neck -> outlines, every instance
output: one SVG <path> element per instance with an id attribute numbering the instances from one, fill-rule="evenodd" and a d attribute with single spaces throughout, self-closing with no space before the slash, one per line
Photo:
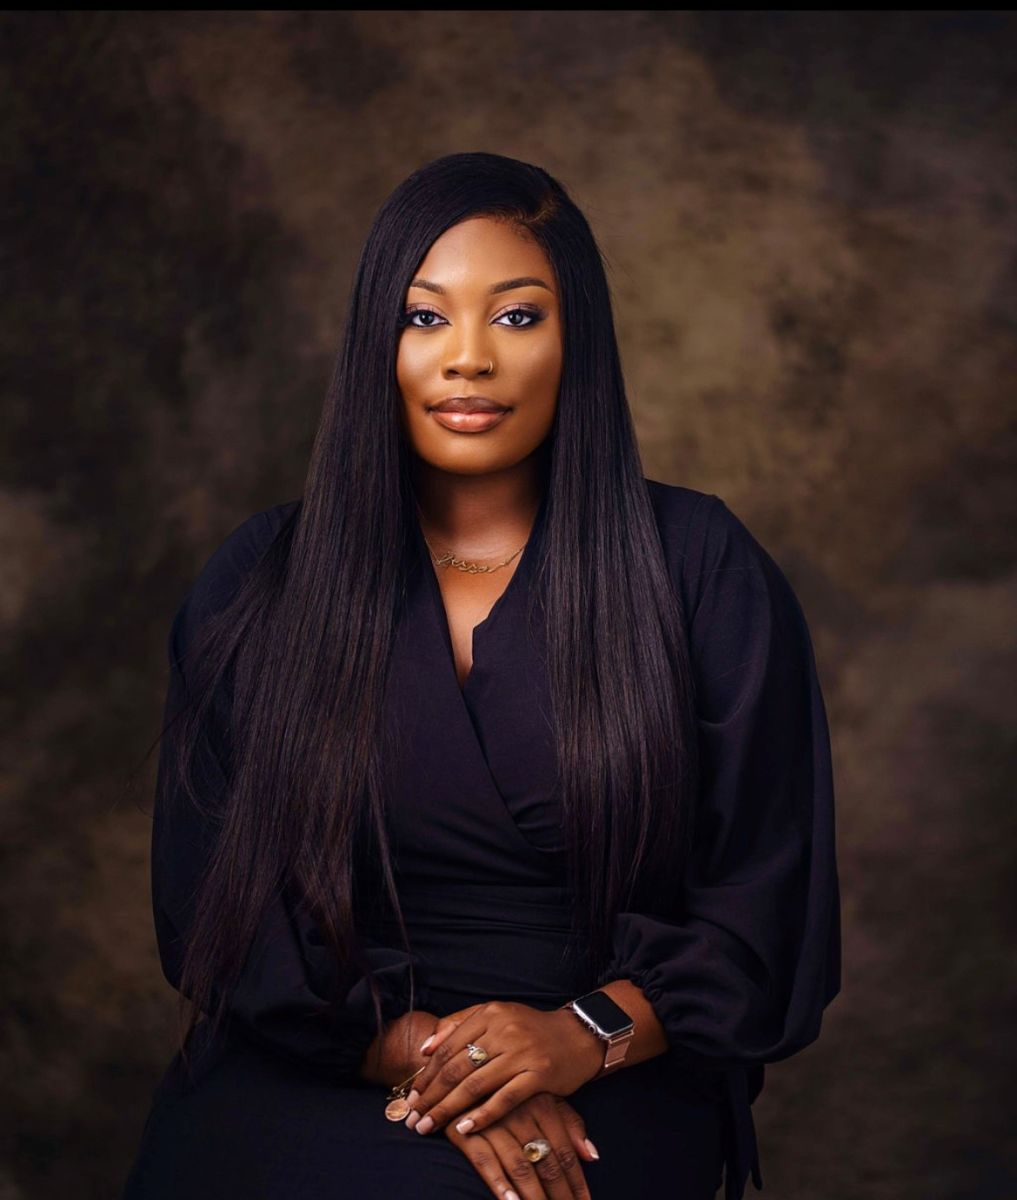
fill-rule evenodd
<path id="1" fill-rule="evenodd" d="M 537 457 L 532 455 L 521 463 L 507 470 L 478 475 L 463 475 L 440 470 L 418 459 L 415 466 L 414 485 L 422 531 L 432 546 L 452 549 L 458 557 L 480 560 L 506 556 L 527 541 L 542 500 L 545 482 Z"/>

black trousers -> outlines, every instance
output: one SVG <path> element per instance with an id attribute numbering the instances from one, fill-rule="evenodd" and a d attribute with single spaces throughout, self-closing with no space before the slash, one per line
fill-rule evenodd
<path id="1" fill-rule="evenodd" d="M 387 1089 L 363 1084 L 343 1086 L 309 1075 L 232 1031 L 222 1035 L 191 1086 L 177 1054 L 159 1084 L 121 1200 L 436 1200 L 491 1200 L 493 1193 L 464 1154 L 439 1131 L 422 1136 L 383 1116 Z M 602 1158 L 582 1165 L 593 1200 L 714 1200 L 722 1175 L 722 1107 L 690 1079 L 678 1078 L 663 1056 L 586 1083 L 568 1099 L 582 1117 Z"/>

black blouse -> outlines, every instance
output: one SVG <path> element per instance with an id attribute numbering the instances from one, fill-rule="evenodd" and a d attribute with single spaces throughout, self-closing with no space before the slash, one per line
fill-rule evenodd
<path id="1" fill-rule="evenodd" d="M 763 1186 L 750 1104 L 763 1086 L 764 1064 L 784 1060 L 818 1038 L 824 1008 L 840 990 L 840 917 L 829 731 L 810 636 L 799 602 L 781 569 L 719 497 L 647 479 L 671 580 L 682 601 L 696 682 L 702 774 L 693 861 L 669 918 L 621 911 L 615 921 L 613 962 L 598 981 L 564 967 L 561 953 L 568 927 L 560 812 L 555 795 L 555 759 L 541 641 L 526 625 L 526 603 L 546 521 L 546 496 L 525 550 L 505 590 L 474 634 L 472 671 L 460 689 L 442 597 L 422 536 L 418 536 L 393 658 L 388 718 L 401 734 L 388 779 L 390 831 L 413 953 L 396 948 L 392 918 L 381 909 L 366 908 L 357 928 L 381 987 L 386 1021 L 408 1010 L 412 975 L 414 1006 L 440 1015 L 485 998 L 515 999 L 549 1009 L 611 978 L 629 978 L 644 991 L 667 1035 L 674 1071 L 703 1073 L 718 1083 L 728 1122 L 725 1144 L 727 1200 L 742 1196 L 748 1173 Z M 355 983 L 342 1013 L 324 1012 L 322 1000 L 332 968 L 319 933 L 278 899 L 268 910 L 229 1011 L 250 1038 L 317 1074 L 355 1087 L 363 1054 L 376 1032 L 366 978 Z M 190 924 L 192 899 L 210 847 L 208 830 L 181 804 L 172 819 L 157 805 L 152 844 L 152 890 L 160 957 L 168 981 L 179 986 L 182 937 Z M 296 505 L 293 501 L 258 513 L 239 526 L 212 555 L 174 617 L 169 640 L 169 713 L 182 695 L 182 658 L 204 616 L 225 604 Z M 221 704 L 199 755 L 209 788 L 225 785 Z"/>

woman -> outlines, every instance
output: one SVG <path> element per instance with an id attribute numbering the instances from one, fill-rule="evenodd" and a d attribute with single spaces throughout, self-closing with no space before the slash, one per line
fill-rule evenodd
<path id="1" fill-rule="evenodd" d="M 762 1086 L 764 1068 L 816 1039 L 824 1007 L 839 990 L 839 910 L 828 728 L 806 621 L 783 572 L 718 496 L 644 479 L 623 386 L 605 273 L 589 225 L 559 184 L 538 167 L 476 152 L 440 158 L 409 177 L 381 207 L 359 263 L 344 337 L 302 499 L 253 515 L 213 554 L 176 615 L 170 635 L 170 683 L 153 834 L 153 898 L 161 961 L 187 1012 L 179 1050 L 158 1087 L 124 1199 L 501 1198 L 513 1200 L 712 1198 L 724 1177 L 727 1200 L 762 1185 L 750 1106 Z"/>

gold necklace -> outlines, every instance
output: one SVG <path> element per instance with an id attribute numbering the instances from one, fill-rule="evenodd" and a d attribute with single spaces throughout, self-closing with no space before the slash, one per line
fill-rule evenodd
<path id="1" fill-rule="evenodd" d="M 464 559 L 457 558 L 452 551 L 448 551 L 437 558 L 426 536 L 424 539 L 433 560 L 436 566 L 449 565 L 454 566 L 460 571 L 472 573 L 490 573 L 508 565 L 525 547 L 526 543 L 504 561 L 493 566 L 475 563 Z"/>
<path id="2" fill-rule="evenodd" d="M 440 556 L 436 556 L 430 542 L 423 533 L 421 528 L 421 532 L 435 566 L 454 566 L 462 572 L 475 573 L 490 573 L 508 565 L 524 549 L 527 543 L 518 549 L 508 558 L 502 562 L 492 566 L 477 563 L 456 557 L 452 551 L 448 551 Z M 417 506 L 418 518 L 422 515 L 419 503 Z"/>

